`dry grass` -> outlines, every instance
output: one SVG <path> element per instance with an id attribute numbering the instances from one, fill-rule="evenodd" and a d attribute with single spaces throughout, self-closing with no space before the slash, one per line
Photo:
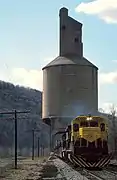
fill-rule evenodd
<path id="1" fill-rule="evenodd" d="M 1 180 L 42 180 L 47 179 L 45 180 L 52 179 L 60 179 L 62 180 L 66 178 L 58 178 L 58 174 L 59 174 L 57 167 L 54 165 L 53 161 L 49 160 L 48 161 L 48 157 L 39 157 L 41 158 L 36 158 L 33 160 L 30 158 L 21 160 L 18 164 L 18 168 L 16 171 L 13 167 L 9 169 L 8 168 L 4 174 L 3 172 L 3 176 L 0 177 Z"/>
<path id="2" fill-rule="evenodd" d="M 43 166 L 43 164 L 47 159 L 47 157 L 43 158 L 45 157 L 42 157 L 38 158 L 40 159 L 36 158 L 33 160 L 30 158 L 20 161 L 18 165 L 18 169 L 16 171 L 13 167 L 9 169 L 8 168 L 4 174 L 3 172 L 3 176 L 0 177 L 1 180 L 39 180 L 41 175 L 41 171 Z"/>
<path id="3" fill-rule="evenodd" d="M 2 167 L 0 167 L 0 179 L 4 177 L 5 177 L 6 172 L 10 169 L 12 169 L 14 165 L 13 165 L 12 161 L 11 164 L 8 164 Z"/>

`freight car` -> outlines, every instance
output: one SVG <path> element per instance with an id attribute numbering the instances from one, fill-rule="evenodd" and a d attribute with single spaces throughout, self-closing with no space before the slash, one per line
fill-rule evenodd
<path id="1" fill-rule="evenodd" d="M 102 168 L 108 165 L 112 156 L 111 152 L 109 155 L 108 146 L 108 125 L 106 120 L 104 117 L 87 115 L 89 116 L 79 116 L 72 120 L 70 125 L 66 128 L 62 135 L 61 141 L 57 141 L 55 148 L 56 152 L 58 153 L 65 159 L 75 158 L 75 161 L 77 161 L 78 166 L 83 167 L 91 167 Z"/>

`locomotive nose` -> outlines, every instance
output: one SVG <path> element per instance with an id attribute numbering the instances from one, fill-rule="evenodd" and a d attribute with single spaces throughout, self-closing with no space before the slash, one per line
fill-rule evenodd
<path id="1" fill-rule="evenodd" d="M 84 128 L 80 128 L 79 131 L 80 137 L 85 139 L 90 142 L 92 142 L 99 138 L 100 138 L 100 131 L 99 127 L 82 127 Z"/>

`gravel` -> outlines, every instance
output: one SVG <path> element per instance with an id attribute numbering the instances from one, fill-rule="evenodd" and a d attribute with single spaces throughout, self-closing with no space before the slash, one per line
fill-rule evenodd
<path id="1" fill-rule="evenodd" d="M 87 178 L 83 176 L 78 172 L 74 170 L 74 169 L 64 162 L 62 160 L 58 159 L 54 159 L 53 161 L 55 166 L 57 167 L 59 174 L 60 175 L 65 178 L 67 179 L 65 180 L 89 180 Z"/>
<path id="2" fill-rule="evenodd" d="M 93 173 L 103 179 L 108 180 L 116 180 L 117 177 L 116 174 L 109 172 L 107 170 L 103 170 L 99 172 L 97 171 L 93 171 Z"/>
<path id="3" fill-rule="evenodd" d="M 115 159 L 116 160 L 112 160 L 111 159 L 110 164 L 117 165 L 117 160 Z"/>

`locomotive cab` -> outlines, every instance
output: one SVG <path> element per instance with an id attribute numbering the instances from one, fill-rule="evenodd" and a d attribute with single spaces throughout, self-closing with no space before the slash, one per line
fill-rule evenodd
<path id="1" fill-rule="evenodd" d="M 107 125 L 105 120 L 103 117 L 95 116 L 79 116 L 72 121 L 71 125 L 72 129 L 71 136 L 74 152 L 73 152 L 75 156 L 80 156 L 86 159 L 86 161 L 92 162 L 96 162 L 99 158 L 105 156 L 103 155 L 108 155 L 108 141 L 107 136 L 108 138 L 107 129 Z"/>
<path id="2" fill-rule="evenodd" d="M 61 152 L 62 158 L 66 159 L 75 158 L 75 159 L 80 167 L 102 168 L 108 165 L 112 156 L 112 154 L 109 154 L 108 151 L 108 128 L 107 123 L 105 118 L 98 116 L 91 116 L 87 115 L 89 116 L 79 116 L 72 120 L 70 125 L 65 129 L 62 135 L 61 148 L 62 148 Z"/>

